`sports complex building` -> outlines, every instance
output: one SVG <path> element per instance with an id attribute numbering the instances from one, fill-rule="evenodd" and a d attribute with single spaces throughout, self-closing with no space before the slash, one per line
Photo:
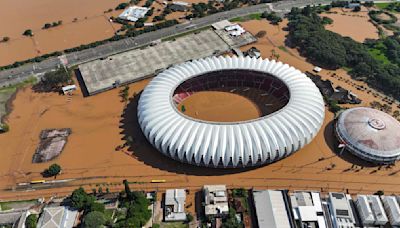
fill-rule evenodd
<path id="1" fill-rule="evenodd" d="M 356 108 L 348 109 L 340 114 L 336 122 L 335 133 L 342 147 L 351 153 L 367 161 L 377 164 L 391 164 L 400 159 L 400 123 L 391 116 L 381 111 L 365 107 L 358 107 Z"/>
<path id="2" fill-rule="evenodd" d="M 167 156 L 180 161 L 200 166 L 217 167 L 239 167 L 256 166 L 273 162 L 288 156 L 311 142 L 320 129 L 324 119 L 324 101 L 317 87 L 307 76 L 289 65 L 279 62 L 247 57 L 212 57 L 186 62 L 172 67 L 162 72 L 149 83 L 141 95 L 138 106 L 138 113 L 139 123 L 145 136 L 154 147 Z M 260 118 L 234 122 L 227 122 L 207 121 L 188 116 L 179 110 L 178 106 L 183 100 L 200 91 L 216 91 L 235 92 L 247 97 L 259 105 L 261 114 Z"/>

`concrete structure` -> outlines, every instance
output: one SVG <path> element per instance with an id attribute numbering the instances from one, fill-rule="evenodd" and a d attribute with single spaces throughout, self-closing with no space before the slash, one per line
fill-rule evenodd
<path id="1" fill-rule="evenodd" d="M 164 216 L 164 220 L 167 221 L 185 221 L 186 219 L 185 207 L 186 195 L 185 189 L 167 189 L 166 192 L 165 199 Z"/>
<path id="2" fill-rule="evenodd" d="M 391 116 L 381 111 L 365 107 L 359 107 L 355 108 L 349 109 L 340 114 L 336 123 L 336 134 L 340 143 L 344 144 L 347 151 L 367 161 L 379 164 L 390 164 L 400 159 L 400 123 Z"/>
<path id="3" fill-rule="evenodd" d="M 229 212 L 228 199 L 227 190 L 225 185 L 206 185 L 203 187 L 204 203 L 205 203 L 204 208 L 205 214 L 206 216 L 211 218 L 218 217 L 222 217 L 226 216 Z"/>
<path id="4" fill-rule="evenodd" d="M 349 228 L 355 228 L 355 223 L 356 223 L 352 210 L 349 200 L 350 196 L 349 198 L 343 193 L 334 193 L 330 192 L 328 201 L 331 214 L 332 218 L 332 221 L 335 228 L 340 228 L 344 227 Z"/>
<path id="5" fill-rule="evenodd" d="M 391 226 L 400 226 L 400 207 L 398 202 L 397 201 L 395 196 L 381 196 L 384 207 Z"/>
<path id="6" fill-rule="evenodd" d="M 246 32 L 244 28 L 237 24 L 233 24 L 233 25 L 228 26 L 224 28 L 226 32 L 227 31 L 231 36 L 237 37 L 235 36 L 240 36 Z"/>
<path id="7" fill-rule="evenodd" d="M 379 196 L 375 195 L 368 195 L 368 200 L 371 206 L 372 212 L 373 210 L 375 220 L 374 225 L 378 226 L 382 226 L 388 223 L 388 219 L 386 215 L 385 211 Z"/>
<path id="8" fill-rule="evenodd" d="M 227 27 L 230 26 L 231 26 L 234 24 L 227 20 L 223 20 L 212 24 L 212 27 L 216 30 L 222 30 Z"/>
<path id="9" fill-rule="evenodd" d="M 327 227 L 321 202 L 320 194 L 317 192 L 300 191 L 302 192 L 295 192 L 290 195 L 292 209 L 293 209 L 294 218 L 296 222 L 299 227 L 314 227 L 323 228 Z"/>
<path id="10" fill-rule="evenodd" d="M 188 10 L 188 9 L 190 5 L 189 3 L 180 1 L 173 1 L 171 5 L 167 7 L 169 7 L 172 11 L 178 11 L 183 12 L 187 10 Z"/>
<path id="11" fill-rule="evenodd" d="M 118 17 L 122 19 L 130 21 L 135 22 L 141 18 L 145 17 L 146 13 L 148 12 L 149 8 L 144 7 L 132 6 L 124 10 Z"/>
<path id="12" fill-rule="evenodd" d="M 318 89 L 309 78 L 299 71 L 289 65 L 279 62 L 253 58 L 233 57 L 215 57 L 185 63 L 171 68 L 161 73 L 149 83 L 142 93 L 138 105 L 138 115 L 139 123 L 145 136 L 152 145 L 165 155 L 182 162 L 203 166 L 214 167 L 237 167 L 256 166 L 273 162 L 288 156 L 311 142 L 318 132 L 324 120 L 324 101 Z M 224 87 L 225 85 L 234 88 L 255 88 L 265 91 L 269 98 L 277 99 L 276 108 L 273 112 L 256 119 L 236 122 L 215 122 L 196 119 L 186 116 L 177 109 L 177 104 L 195 92 L 202 91 Z"/>
<path id="13" fill-rule="evenodd" d="M 1 212 L 0 215 L 0 227 L 5 226 L 9 226 L 14 227 L 18 225 L 19 220 L 21 217 L 25 212 L 26 211 L 12 211 L 8 212 Z"/>
<path id="14" fill-rule="evenodd" d="M 91 95 L 102 92 L 106 90 L 114 88 L 120 84 L 124 84 L 137 81 L 153 75 L 158 72 L 167 68 L 172 65 L 194 59 L 201 58 L 223 53 L 229 51 L 230 47 L 212 30 L 205 30 L 197 34 L 192 34 L 179 38 L 174 41 L 162 42 L 156 45 L 134 50 L 109 57 L 101 60 L 97 60 L 80 65 L 79 69 L 89 95 Z"/>
<path id="15" fill-rule="evenodd" d="M 285 201 L 284 196 L 282 191 L 268 190 L 262 190 L 260 191 L 253 191 L 253 197 L 258 227 L 262 228 L 266 227 L 271 228 L 291 228 L 290 221 L 288 214 L 288 209 Z"/>
<path id="16" fill-rule="evenodd" d="M 78 211 L 69 209 L 70 208 L 62 206 L 58 206 L 56 207 L 45 207 L 38 221 L 38 223 L 37 227 L 40 228 L 72 228 L 74 225 L 78 215 Z"/>
<path id="17" fill-rule="evenodd" d="M 356 204 L 359 214 L 361 221 L 364 226 L 370 226 L 374 225 L 375 221 L 374 214 L 372 210 L 367 196 L 363 195 L 358 195 L 357 197 Z"/>

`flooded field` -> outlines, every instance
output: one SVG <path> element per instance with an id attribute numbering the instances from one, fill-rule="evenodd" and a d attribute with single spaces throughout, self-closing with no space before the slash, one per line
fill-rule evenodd
<path id="1" fill-rule="evenodd" d="M 198 92 L 192 95 L 179 104 L 178 110 L 182 110 L 182 105 L 184 108 L 184 114 L 193 118 L 210 121 L 231 122 L 242 121 L 259 118 L 261 114 L 256 104 L 247 98 L 238 94 L 228 93 L 230 92 L 210 91 L 201 91 L 203 92 Z"/>
<path id="2" fill-rule="evenodd" d="M 369 21 L 368 11 L 364 8 L 362 8 L 362 11 L 357 13 L 346 10 L 338 9 L 332 9 L 330 14 L 324 13 L 320 16 L 325 16 L 330 18 L 334 21 L 331 25 L 327 25 L 326 29 L 337 33 L 343 36 L 347 36 L 359 42 L 364 42 L 364 40 L 368 38 L 371 39 L 378 39 L 379 37 L 377 28 Z"/>

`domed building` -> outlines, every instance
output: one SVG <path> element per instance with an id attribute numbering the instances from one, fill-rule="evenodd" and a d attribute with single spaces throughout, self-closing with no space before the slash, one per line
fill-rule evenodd
<path id="1" fill-rule="evenodd" d="M 346 150 L 358 157 L 370 162 L 377 164 L 391 164 L 400 159 L 400 123 L 391 116 L 381 111 L 375 109 L 364 107 L 359 107 L 346 110 L 340 114 L 337 120 L 335 129 L 338 140 Z"/>
<path id="2" fill-rule="evenodd" d="M 152 145 L 165 155 L 185 163 L 216 168 L 229 168 L 256 166 L 274 162 L 292 154 L 311 142 L 320 129 L 324 119 L 324 101 L 317 87 L 306 75 L 294 68 L 280 62 L 247 57 L 212 57 L 204 59 L 196 60 L 174 66 L 159 74 L 148 84 L 141 95 L 138 106 L 138 117 L 140 126 L 145 136 Z M 238 88 L 242 91 L 253 89 L 264 91 L 258 98 L 270 100 L 269 113 L 264 113 L 258 118 L 241 121 L 227 122 L 210 121 L 189 116 L 179 110 L 178 106 L 181 102 L 199 91 L 209 91 L 223 88 L 228 92 Z"/>

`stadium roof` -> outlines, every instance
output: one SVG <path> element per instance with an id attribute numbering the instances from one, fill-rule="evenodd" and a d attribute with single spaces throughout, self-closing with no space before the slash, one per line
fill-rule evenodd
<path id="1" fill-rule="evenodd" d="M 340 139 L 343 140 L 347 147 L 352 152 L 368 160 L 377 162 L 392 161 L 398 159 L 400 156 L 400 123 L 395 119 L 389 115 L 381 111 L 365 107 L 358 107 L 356 108 L 349 109 L 340 114 L 336 128 L 337 133 Z"/>
<path id="2" fill-rule="evenodd" d="M 194 164 L 215 167 L 238 167 L 259 165 L 275 161 L 287 156 L 305 146 L 315 137 L 323 122 L 324 116 L 324 101 L 318 89 L 311 80 L 298 70 L 286 64 L 279 62 L 246 57 L 213 57 L 180 64 L 168 69 L 161 73 L 150 82 L 142 93 L 139 101 L 138 110 L 139 123 L 149 142 L 164 154 L 178 160 Z M 281 109 L 268 115 L 255 119 L 246 121 L 225 123 L 200 120 L 186 116 L 177 110 L 172 98 L 174 91 L 180 84 L 189 79 L 210 72 L 236 69 L 241 70 L 257 71 L 276 77 L 286 85 L 290 94 L 289 102 Z"/>

